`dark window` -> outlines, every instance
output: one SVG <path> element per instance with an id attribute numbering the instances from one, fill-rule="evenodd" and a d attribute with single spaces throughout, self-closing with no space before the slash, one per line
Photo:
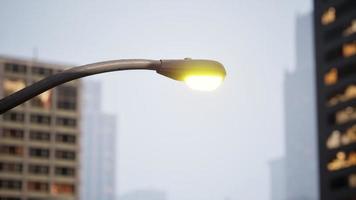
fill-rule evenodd
<path id="1" fill-rule="evenodd" d="M 19 139 L 23 139 L 24 137 L 24 131 L 20 129 L 7 128 L 3 128 L 2 130 L 2 134 L 1 134 L 3 138 L 8 138 Z"/>
<path id="2" fill-rule="evenodd" d="M 44 182 L 31 181 L 27 183 L 27 188 L 29 191 L 40 192 L 48 192 L 49 190 L 49 184 L 45 182 Z"/>
<path id="3" fill-rule="evenodd" d="M 22 182 L 17 180 L 9 180 L 4 179 L 0 180 L 0 191 L 1 189 L 16 190 L 21 190 L 22 186 Z"/>
<path id="4" fill-rule="evenodd" d="M 21 156 L 23 155 L 23 147 L 12 145 L 1 145 L 0 148 L 0 154 L 6 155 L 10 155 Z"/>
<path id="5" fill-rule="evenodd" d="M 49 141 L 50 139 L 50 134 L 49 132 L 39 131 L 35 131 L 31 130 L 30 133 L 30 138 L 31 140 L 40 141 Z"/>
<path id="6" fill-rule="evenodd" d="M 55 154 L 56 158 L 68 160 L 75 160 L 75 152 L 71 151 L 57 150 Z"/>
<path id="7" fill-rule="evenodd" d="M 56 175 L 69 176 L 75 176 L 75 169 L 70 167 L 56 167 L 55 169 L 55 173 Z"/>
<path id="8" fill-rule="evenodd" d="M 61 86 L 57 88 L 57 108 L 67 110 L 76 110 L 77 104 L 76 105 L 77 99 L 77 90 L 75 87 L 71 86 Z"/>
<path id="9" fill-rule="evenodd" d="M 56 138 L 56 142 L 67 143 L 68 143 L 72 144 L 76 142 L 76 136 L 71 134 L 59 133 L 57 133 Z"/>
<path id="10" fill-rule="evenodd" d="M 0 172 L 4 172 L 21 173 L 23 168 L 23 167 L 21 163 L 7 162 L 9 163 L 5 162 L 0 162 Z"/>
<path id="11" fill-rule="evenodd" d="M 68 127 L 76 127 L 76 119 L 72 118 L 62 117 L 58 117 L 56 120 L 56 125 Z"/>
<path id="12" fill-rule="evenodd" d="M 30 117 L 31 124 L 32 123 L 39 124 L 50 125 L 51 121 L 51 120 L 50 116 L 46 115 L 36 114 L 32 114 Z"/>
<path id="13" fill-rule="evenodd" d="M 41 174 L 45 175 L 49 174 L 49 168 L 48 166 L 40 165 L 29 165 L 28 169 L 29 173 L 34 174 Z"/>
<path id="14" fill-rule="evenodd" d="M 0 197 L 0 200 L 21 200 L 21 198 L 13 197 Z"/>
<path id="15" fill-rule="evenodd" d="M 32 74 L 37 75 L 44 76 L 48 76 L 52 74 L 52 70 L 47 68 L 33 66 L 31 72 L 32 70 Z"/>
<path id="16" fill-rule="evenodd" d="M 7 72 L 18 73 L 25 74 L 26 72 L 26 65 L 15 64 L 13 63 L 5 63 L 5 71 Z"/>
<path id="17" fill-rule="evenodd" d="M 25 117 L 23 113 L 15 112 L 7 112 L 3 114 L 3 120 L 5 121 L 20 122 L 24 122 L 24 119 Z"/>
<path id="18" fill-rule="evenodd" d="M 29 151 L 30 156 L 34 157 L 43 158 L 49 158 L 49 151 L 48 149 L 40 148 L 30 148 Z"/>

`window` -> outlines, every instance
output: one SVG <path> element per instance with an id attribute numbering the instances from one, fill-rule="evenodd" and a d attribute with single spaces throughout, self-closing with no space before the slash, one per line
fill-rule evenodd
<path id="1" fill-rule="evenodd" d="M 356 55 L 356 41 L 355 41 L 348 43 L 344 44 L 342 48 L 343 56 L 347 58 L 348 57 L 350 57 Z"/>
<path id="2" fill-rule="evenodd" d="M 25 80 L 23 79 L 16 78 L 13 78 L 9 79 L 5 79 L 3 83 L 4 93 L 5 96 L 7 96 L 13 93 L 22 89 L 26 86 Z"/>
<path id="3" fill-rule="evenodd" d="M 356 120 L 356 107 L 352 107 L 350 106 L 340 111 L 336 112 L 335 117 L 336 124 L 341 124 L 346 123 L 351 121 Z"/>
<path id="4" fill-rule="evenodd" d="M 56 167 L 55 169 L 55 173 L 56 175 L 67 176 L 75 176 L 75 169 L 70 167 Z"/>
<path id="5" fill-rule="evenodd" d="M 330 24 L 335 21 L 336 17 L 336 9 L 333 7 L 328 8 L 324 13 L 323 13 L 321 18 L 321 22 L 323 25 L 327 25 Z"/>
<path id="6" fill-rule="evenodd" d="M 40 148 L 30 148 L 29 150 L 29 154 L 31 157 L 44 158 L 49 158 L 49 151 L 48 149 Z"/>
<path id="7" fill-rule="evenodd" d="M 21 173 L 23 169 L 23 165 L 21 163 L 7 162 L 0 162 L 0 172 L 15 173 Z"/>
<path id="8" fill-rule="evenodd" d="M 0 197 L 0 200 L 21 200 L 21 198 L 13 197 Z"/>
<path id="9" fill-rule="evenodd" d="M 57 133 L 56 138 L 56 142 L 67 143 L 74 144 L 76 141 L 76 136 L 69 134 L 61 133 Z"/>
<path id="10" fill-rule="evenodd" d="M 0 154 L 7 155 L 22 156 L 23 154 L 23 147 L 12 145 L 1 145 L 0 148 Z"/>
<path id="11" fill-rule="evenodd" d="M 9 180 L 4 179 L 0 180 L 0 191 L 1 189 L 16 190 L 21 190 L 22 186 L 22 182 L 17 180 Z"/>
<path id="12" fill-rule="evenodd" d="M 58 117 L 56 121 L 56 124 L 60 126 L 70 127 L 74 127 L 72 128 L 76 127 L 76 119 L 72 118 L 62 117 Z"/>
<path id="13" fill-rule="evenodd" d="M 49 184 L 45 182 L 31 181 L 30 180 L 27 184 L 27 188 L 29 191 L 38 192 L 48 192 L 49 190 Z"/>
<path id="14" fill-rule="evenodd" d="M 40 165 L 30 164 L 28 168 L 29 173 L 33 174 L 42 175 L 48 175 L 49 173 L 49 168 L 48 166 Z"/>
<path id="15" fill-rule="evenodd" d="M 47 68 L 39 67 L 36 66 L 32 67 L 32 71 L 31 69 L 32 74 L 36 75 L 45 76 L 50 76 L 52 74 L 52 70 Z"/>
<path id="16" fill-rule="evenodd" d="M 338 72 L 336 68 L 332 68 L 329 72 L 325 74 L 324 79 L 325 86 L 326 85 L 332 85 L 336 83 L 337 83 L 338 79 Z"/>
<path id="17" fill-rule="evenodd" d="M 49 109 L 51 108 L 52 91 L 51 90 L 47 90 L 49 91 L 44 92 L 37 96 L 32 99 L 31 100 L 31 106 L 38 108 Z"/>
<path id="18" fill-rule="evenodd" d="M 36 114 L 32 114 L 30 117 L 31 124 L 32 123 L 37 124 L 50 125 L 51 121 L 51 120 L 50 116 L 46 115 Z"/>
<path id="19" fill-rule="evenodd" d="M 25 115 L 22 113 L 10 111 L 11 112 L 7 112 L 3 114 L 3 119 L 4 121 L 19 122 L 24 122 Z"/>
<path id="20" fill-rule="evenodd" d="M 349 36 L 355 33 L 356 33 L 356 19 L 354 19 L 351 23 L 351 25 L 345 29 L 344 33 L 342 34 L 345 36 Z"/>
<path id="21" fill-rule="evenodd" d="M 75 160 L 75 152 L 71 151 L 59 150 L 57 150 L 55 154 L 56 158 L 60 159 L 71 160 Z"/>
<path id="22" fill-rule="evenodd" d="M 1 134 L 3 138 L 21 139 L 25 138 L 24 137 L 24 131 L 20 129 L 7 128 L 3 128 Z"/>
<path id="23" fill-rule="evenodd" d="M 30 138 L 31 140 L 40 141 L 50 141 L 50 133 L 48 132 L 41 131 L 37 131 L 31 130 L 30 133 Z"/>
<path id="24" fill-rule="evenodd" d="M 75 190 L 75 186 L 71 184 L 56 183 L 52 185 L 51 189 L 51 193 L 56 195 L 57 194 L 74 194 Z"/>
<path id="25" fill-rule="evenodd" d="M 77 90 L 75 87 L 71 86 L 59 86 L 57 89 L 57 108 L 67 110 L 76 110 L 77 104 L 76 106 L 77 98 Z"/>
<path id="26" fill-rule="evenodd" d="M 17 64 L 13 63 L 5 63 L 5 71 L 8 72 L 23 74 L 27 73 L 26 72 L 26 65 Z"/>

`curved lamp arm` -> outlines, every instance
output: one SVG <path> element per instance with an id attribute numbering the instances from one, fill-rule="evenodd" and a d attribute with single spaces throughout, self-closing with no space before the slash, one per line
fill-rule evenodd
<path id="1" fill-rule="evenodd" d="M 217 87 L 225 77 L 226 73 L 225 69 L 221 63 L 211 60 L 194 60 L 190 59 L 176 60 L 156 60 L 134 59 L 128 59 L 126 60 L 117 60 L 95 63 L 72 68 L 63 71 L 45 78 L 6 97 L 0 100 L 0 114 L 1 114 L 50 89 L 61 84 L 80 78 L 92 75 L 108 72 L 126 70 L 153 70 L 162 75 L 178 81 L 185 81 L 189 85 L 196 85 L 200 88 L 208 86 L 209 89 L 213 89 Z"/>
<path id="2" fill-rule="evenodd" d="M 0 115 L 7 111 L 44 92 L 52 88 L 64 83 L 80 78 L 92 75 L 106 72 L 126 70 L 156 70 L 161 65 L 161 61 L 153 60 L 135 59 L 130 60 L 117 60 L 102 62 L 95 63 L 72 68 L 63 71 L 59 73 L 55 74 L 36 82 L 29 86 L 22 89 L 0 100 Z"/>

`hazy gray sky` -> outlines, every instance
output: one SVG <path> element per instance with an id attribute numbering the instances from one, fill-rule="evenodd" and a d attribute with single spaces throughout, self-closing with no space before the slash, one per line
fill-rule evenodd
<path id="1" fill-rule="evenodd" d="M 207 58 L 219 60 L 226 66 L 228 75 L 222 87 L 211 93 L 202 93 L 190 90 L 184 84 L 161 77 L 151 72 L 124 72 L 101 75 L 94 78 L 102 81 L 104 89 L 103 102 L 105 110 L 118 115 L 120 141 L 118 146 L 120 151 L 119 176 L 119 192 L 124 193 L 130 190 L 144 188 L 159 188 L 168 192 L 171 200 L 220 200 L 226 197 L 238 200 L 267 200 L 269 193 L 269 174 L 268 161 L 284 154 L 284 134 L 282 83 L 285 70 L 294 68 L 295 59 L 294 30 L 296 16 L 311 10 L 311 0 L 182 0 L 170 0 L 142 1 L 136 0 L 118 1 L 83 1 L 63 0 L 54 2 L 41 0 L 29 1 L 6 0 L 0 2 L 0 54 L 30 58 L 33 54 L 33 47 L 39 50 L 39 59 L 77 64 L 82 64 L 110 59 L 127 58 Z"/>

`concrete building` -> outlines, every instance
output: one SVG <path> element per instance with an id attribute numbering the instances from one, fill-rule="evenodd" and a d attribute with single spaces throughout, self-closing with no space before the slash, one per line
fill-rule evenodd
<path id="1" fill-rule="evenodd" d="M 0 200 L 39 200 L 58 199 L 75 200 L 79 199 L 79 175 L 78 170 L 80 161 L 79 157 L 80 123 L 80 111 L 79 107 L 80 91 L 80 81 L 72 81 L 41 94 L 27 102 L 7 112 L 0 116 Z M 0 97 L 6 96 L 26 86 L 47 76 L 60 71 L 67 66 L 54 63 L 49 63 L 18 59 L 6 57 L 0 57 Z"/>
<path id="2" fill-rule="evenodd" d="M 300 16 L 297 17 L 296 28 L 296 64 L 295 69 L 291 72 L 287 72 L 285 76 L 284 87 L 284 91 L 285 99 L 284 103 L 285 117 L 285 134 L 286 143 L 285 150 L 286 156 L 285 160 L 286 174 L 286 199 L 291 200 L 314 200 L 318 198 L 317 153 L 316 113 L 315 96 L 315 83 L 313 43 L 312 18 L 311 14 Z"/>
<path id="3" fill-rule="evenodd" d="M 83 80 L 83 105 L 82 109 L 83 113 L 83 121 L 82 125 L 83 133 L 82 149 L 83 154 L 82 189 L 82 200 L 113 200 L 117 198 L 116 191 L 117 191 L 116 176 L 117 167 L 116 163 L 117 151 L 117 142 L 116 140 L 117 136 L 116 117 L 112 115 L 104 113 L 101 108 L 101 85 L 96 82 Z"/>

